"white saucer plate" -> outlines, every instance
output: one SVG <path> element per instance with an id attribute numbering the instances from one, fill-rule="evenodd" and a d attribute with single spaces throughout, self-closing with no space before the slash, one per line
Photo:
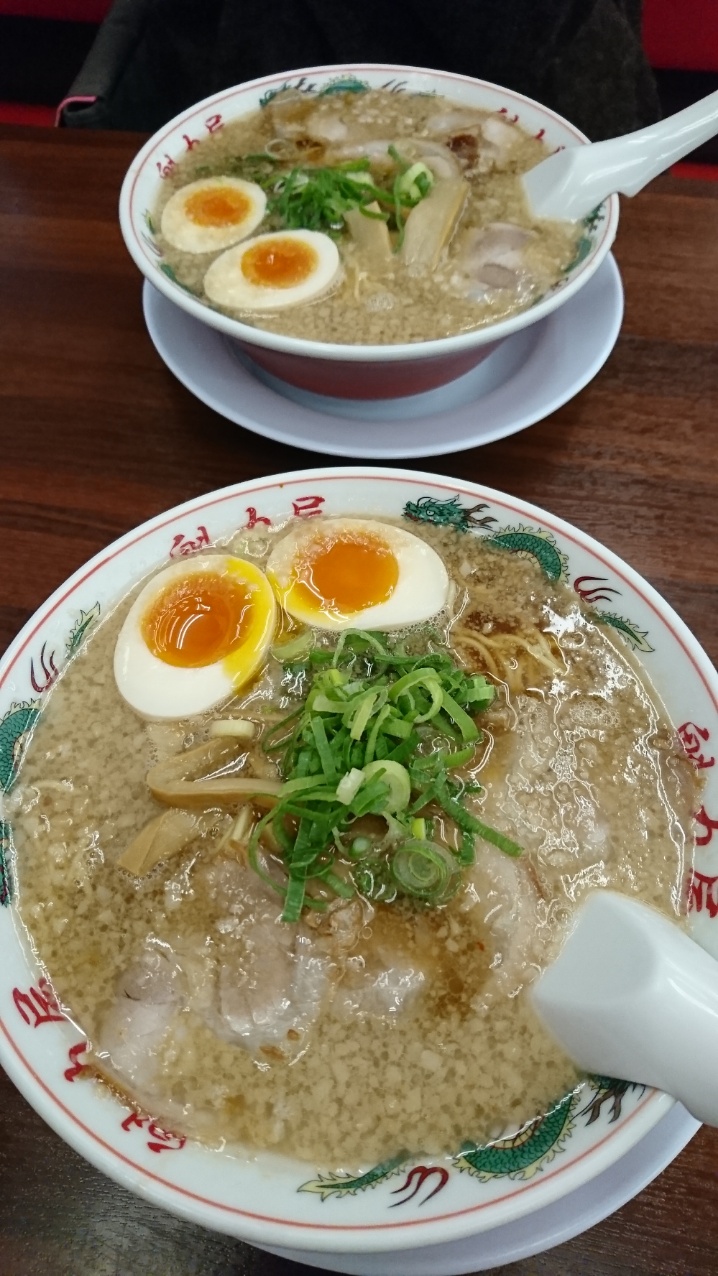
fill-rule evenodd
<path id="1" fill-rule="evenodd" d="M 229 338 L 184 312 L 146 281 L 142 298 L 148 332 L 161 358 L 181 383 L 205 404 L 240 426 L 279 442 L 334 456 L 386 460 L 446 454 L 490 443 L 529 427 L 569 401 L 594 378 L 615 346 L 623 315 L 623 289 L 615 260 L 610 254 L 588 284 L 573 298 L 543 320 L 506 339 L 481 365 L 444 388 L 400 399 L 377 402 L 330 399 L 296 390 L 258 371 Z"/>
<path id="2" fill-rule="evenodd" d="M 413 1276 L 455 1276 L 486 1271 L 530 1257 L 569 1240 L 605 1219 L 641 1191 L 662 1172 L 687 1144 L 701 1126 L 681 1105 L 676 1104 L 636 1146 L 612 1166 L 580 1188 L 550 1205 L 508 1224 L 466 1239 L 443 1245 L 409 1250 L 364 1254 L 333 1254 L 271 1248 L 273 1254 L 319 1269 L 344 1273 L 349 1276 Z"/>

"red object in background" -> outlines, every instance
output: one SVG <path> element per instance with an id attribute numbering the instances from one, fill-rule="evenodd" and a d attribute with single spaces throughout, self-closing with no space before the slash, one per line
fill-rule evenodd
<path id="1" fill-rule="evenodd" d="M 643 0 L 643 44 L 649 63 L 657 70 L 692 72 L 707 72 L 718 71 L 718 5 L 715 0 Z M 670 172 L 677 177 L 700 180 L 718 180 L 718 168 L 715 164 L 697 163 L 687 160 L 673 167 Z"/>
<path id="2" fill-rule="evenodd" d="M 43 21 L 59 21 L 71 23 L 85 23 L 98 26 L 103 22 L 113 0 L 0 0 L 0 19 L 27 19 Z M 24 102 L 0 102 L 0 123 L 31 126 L 52 127 L 57 123 L 58 107 Z"/>
<path id="3" fill-rule="evenodd" d="M 716 165 L 712 164 L 708 164 L 688 162 L 684 161 L 670 168 L 671 175 L 681 178 L 693 180 L 714 181 L 718 180 L 718 171 Z"/>
<path id="4" fill-rule="evenodd" d="M 718 0 L 643 0 L 643 44 L 650 64 L 657 69 L 685 71 L 718 71 Z M 113 0 L 0 0 L 0 17 L 22 18 L 101 24 Z M 0 123 L 51 126 L 56 122 L 56 111 L 44 105 L 0 102 Z M 671 169 L 677 176 L 717 180 L 716 165 L 683 163 Z"/>
<path id="5" fill-rule="evenodd" d="M 643 44 L 649 62 L 653 68 L 694 71 L 718 71 L 718 5 L 715 0 L 643 0 Z"/>
<path id="6" fill-rule="evenodd" d="M 10 103 L 0 102 L 0 124 L 12 124 L 29 125 L 45 127 L 51 127 L 55 124 L 56 116 L 56 108 L 40 105 L 31 105 L 20 103 Z"/>
<path id="7" fill-rule="evenodd" d="M 110 7 L 111 0 L 0 0 L 0 17 L 33 18 L 62 21 L 101 23 Z"/>

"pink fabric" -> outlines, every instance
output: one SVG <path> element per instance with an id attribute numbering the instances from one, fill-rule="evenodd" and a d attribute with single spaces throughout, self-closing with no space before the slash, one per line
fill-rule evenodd
<path id="1" fill-rule="evenodd" d="M 62 113 L 64 108 L 69 104 L 77 103 L 84 104 L 93 104 L 97 99 L 96 95 L 74 95 L 65 97 L 54 112 L 53 117 L 53 122 L 57 128 L 62 124 Z"/>

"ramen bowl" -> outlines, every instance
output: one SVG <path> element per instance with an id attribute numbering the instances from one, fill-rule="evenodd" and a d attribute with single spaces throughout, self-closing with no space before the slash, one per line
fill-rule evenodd
<path id="1" fill-rule="evenodd" d="M 213 95 L 174 118 L 150 139 L 133 161 L 124 180 L 120 201 L 120 224 L 127 247 L 140 270 L 157 289 L 189 314 L 232 338 L 261 371 L 296 388 L 325 396 L 354 399 L 386 399 L 420 393 L 443 385 L 470 371 L 512 334 L 546 317 L 584 286 L 602 263 L 615 237 L 618 219 L 618 198 L 614 194 L 582 223 L 574 258 L 554 285 L 533 306 L 499 321 L 459 335 L 404 344 L 372 345 L 315 341 L 263 330 L 222 313 L 180 286 L 158 240 L 155 213 L 162 186 L 197 141 L 217 134 L 228 124 L 266 105 L 279 92 L 288 87 L 320 98 L 339 90 L 359 92 L 364 88 L 387 88 L 398 94 L 439 94 L 460 105 L 494 113 L 500 120 L 519 125 L 530 135 L 542 138 L 549 150 L 588 143 L 588 139 L 567 121 L 549 109 L 513 91 L 457 74 L 392 65 L 349 64 L 312 68 L 268 76 Z"/>
<path id="2" fill-rule="evenodd" d="M 58 673 L 87 640 L 94 626 L 145 574 L 244 528 L 305 520 L 319 514 L 365 516 L 454 527 L 465 538 L 489 536 L 515 553 L 533 556 L 550 579 L 562 578 L 587 600 L 596 618 L 637 654 L 678 729 L 686 755 L 707 779 L 701 798 L 690 920 L 694 938 L 718 957 L 712 830 L 718 820 L 718 768 L 711 764 L 718 736 L 718 676 L 695 639 L 658 594 L 630 567 L 585 534 L 540 509 L 482 486 L 426 473 L 351 467 L 290 473 L 235 485 L 193 500 L 147 522 L 109 546 L 65 582 L 32 617 L 0 661 L 0 780 L 2 855 L 0 1002 L 0 1063 L 43 1119 L 82 1156 L 123 1186 L 186 1219 L 258 1245 L 332 1254 L 403 1250 L 440 1244 L 495 1228 L 555 1202 L 620 1160 L 674 1105 L 669 1096 L 618 1080 L 594 1077 L 566 1095 L 544 1118 L 479 1148 L 467 1142 L 445 1158 L 410 1157 L 387 1147 L 387 1159 L 350 1173 L 273 1154 L 198 1145 L 127 1103 L 84 1069 L 86 1038 L 57 1001 L 48 973 L 39 966 L 17 911 L 17 873 L 10 808 L 18 763 Z"/>

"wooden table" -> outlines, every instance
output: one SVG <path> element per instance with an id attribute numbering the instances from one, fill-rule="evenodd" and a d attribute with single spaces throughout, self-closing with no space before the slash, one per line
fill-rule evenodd
<path id="1" fill-rule="evenodd" d="M 145 332 L 140 306 L 141 280 L 122 243 L 115 214 L 121 178 L 141 139 L 125 134 L 79 134 L 5 128 L 0 131 L 0 525 L 2 532 L 0 651 L 48 594 L 90 556 L 142 521 L 181 501 L 234 481 L 320 463 L 324 458 L 265 440 L 230 423 L 195 400 L 164 367 Z M 529 430 L 491 446 L 409 465 L 483 482 L 538 503 L 589 532 L 628 560 L 672 603 L 716 662 L 718 645 L 718 186 L 665 179 L 624 208 L 616 253 L 627 293 L 626 319 L 616 350 L 594 382 L 569 404 Z M 0 1272 L 5 1276 L 218 1276 L 227 1272 L 278 1276 L 307 1270 L 175 1219 L 116 1187 L 80 1159 L 44 1125 L 3 1075 L 0 1084 Z M 628 1272 L 670 1276 L 714 1276 L 718 1269 L 718 1133 L 702 1130 L 664 1174 L 629 1204 L 591 1231 L 550 1252 L 510 1267 L 513 1276 L 614 1276 Z"/>

